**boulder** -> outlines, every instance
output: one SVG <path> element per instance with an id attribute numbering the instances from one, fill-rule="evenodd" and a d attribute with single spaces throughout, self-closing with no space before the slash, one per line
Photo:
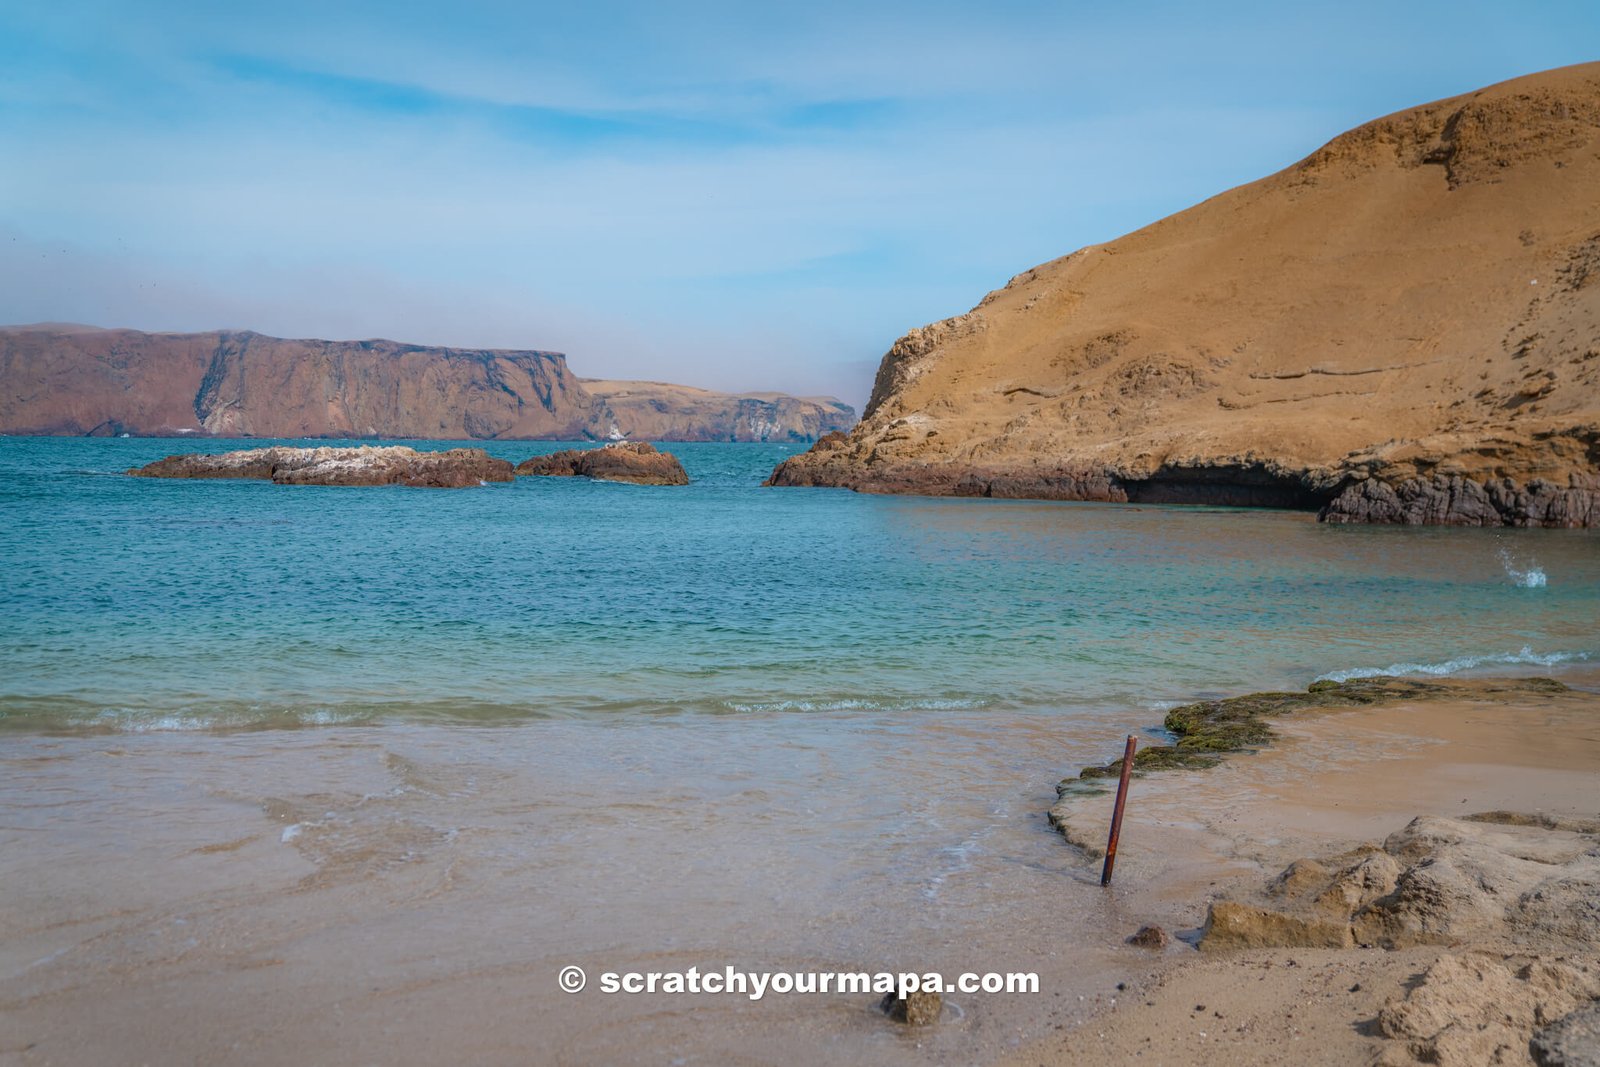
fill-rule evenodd
<path id="1" fill-rule="evenodd" d="M 1600 1067 L 1600 1001 L 1594 1001 L 1534 1033 L 1530 1042 L 1530 1050 L 1538 1067 Z"/>
<path id="2" fill-rule="evenodd" d="M 689 479 L 681 463 L 672 454 L 657 451 L 652 444 L 644 442 L 612 442 L 596 449 L 568 450 L 531 458 L 518 465 L 514 472 L 519 475 L 558 476 L 581 476 L 601 480 L 663 486 L 688 484 Z"/>
<path id="3" fill-rule="evenodd" d="M 942 1011 L 942 998 L 939 992 L 916 990 L 901 998 L 894 992 L 886 993 L 879 1006 L 892 1020 L 911 1026 L 926 1026 L 937 1022 Z"/>
<path id="4" fill-rule="evenodd" d="M 1167 931 L 1159 925 L 1148 924 L 1142 926 L 1133 934 L 1126 939 L 1127 943 L 1138 947 L 1156 950 L 1163 950 L 1171 944 L 1171 938 Z"/>

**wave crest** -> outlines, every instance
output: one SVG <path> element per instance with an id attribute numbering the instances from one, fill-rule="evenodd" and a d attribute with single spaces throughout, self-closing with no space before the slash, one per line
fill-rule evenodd
<path id="1" fill-rule="evenodd" d="M 1485 666 L 1510 665 L 1534 665 L 1548 667 L 1564 663 L 1590 660 L 1590 653 L 1561 651 L 1548 653 L 1535 653 L 1530 646 L 1524 646 L 1520 651 L 1512 653 L 1497 653 L 1459 657 L 1436 663 L 1396 663 L 1383 668 L 1361 667 L 1329 672 L 1319 676 L 1316 681 L 1344 682 L 1355 679 L 1397 675 L 1448 675 Z"/>

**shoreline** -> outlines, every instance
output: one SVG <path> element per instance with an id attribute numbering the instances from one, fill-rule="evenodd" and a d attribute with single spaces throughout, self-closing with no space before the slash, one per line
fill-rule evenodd
<path id="1" fill-rule="evenodd" d="M 1172 932 L 1169 945 L 1154 952 L 1130 946 L 1127 953 L 1159 962 L 1152 979 L 1106 998 L 1100 1011 L 1072 1030 L 1021 1049 L 1004 1064 L 1064 1064 L 1091 1057 L 1172 1064 L 1461 1063 L 1498 1053 L 1509 1063 L 1533 1062 L 1526 1049 L 1530 1029 L 1600 993 L 1600 939 L 1582 923 L 1561 937 L 1512 908 L 1480 922 L 1442 916 L 1428 935 L 1391 937 L 1389 947 L 1357 947 L 1385 906 L 1366 899 L 1347 933 L 1299 883 L 1355 864 L 1386 849 L 1406 855 L 1415 816 L 1429 834 L 1454 838 L 1471 856 L 1413 854 L 1417 867 L 1486 862 L 1539 849 L 1564 848 L 1584 916 L 1600 898 L 1600 830 L 1594 784 L 1600 771 L 1600 695 L 1589 672 L 1572 672 L 1574 685 L 1500 677 L 1405 682 L 1370 702 L 1318 702 L 1316 692 L 1290 695 L 1297 706 L 1272 712 L 1270 738 L 1254 733 L 1200 773 L 1135 773 L 1111 892 L 1132 933 L 1147 922 Z M 1096 863 L 1109 821 L 1111 798 L 1092 778 L 1121 768 L 1119 760 L 1084 781 L 1068 778 L 1050 820 L 1088 864 Z M 1470 992 L 1498 988 L 1488 1007 L 1508 1006 L 1486 1030 L 1465 1022 L 1488 1008 Z M 1457 1005 L 1421 1024 L 1407 998 Z M 1251 695 L 1179 708 L 1240 706 L 1264 696 Z M 1522 973 L 1562 975 L 1535 988 Z M 1227 921 L 1242 915 L 1245 933 L 1230 938 Z"/>

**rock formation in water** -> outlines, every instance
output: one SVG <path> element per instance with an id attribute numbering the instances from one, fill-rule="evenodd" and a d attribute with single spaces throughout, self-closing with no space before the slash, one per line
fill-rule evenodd
<path id="1" fill-rule="evenodd" d="M 613 442 L 594 449 L 569 450 L 533 457 L 516 466 L 515 471 L 517 475 L 567 477 L 578 476 L 644 485 L 688 485 L 688 475 L 679 460 L 670 453 L 659 452 L 651 444 L 643 442 Z"/>
<path id="2" fill-rule="evenodd" d="M 804 440 L 854 424 L 854 410 L 829 399 L 802 400 L 774 393 L 739 396 L 653 383 L 580 382 L 559 352 L 431 348 L 380 340 L 349 342 L 280 339 L 249 332 L 158 334 L 55 324 L 0 329 L 0 432 L 13 434 L 168 435 L 190 434 L 235 437 L 351 437 L 581 440 L 633 435 L 686 440 Z"/>
<path id="3" fill-rule="evenodd" d="M 683 441 L 812 441 L 830 432 L 849 430 L 856 422 L 854 409 L 831 397 L 795 397 L 777 393 L 722 393 L 693 387 L 656 382 L 581 379 L 584 388 L 608 408 L 620 432 L 654 440 Z"/>
<path id="4" fill-rule="evenodd" d="M 884 357 L 864 419 L 848 436 L 828 436 L 775 470 L 770 484 L 843 486 L 865 491 L 1130 502 L 1198 503 L 1319 509 L 1328 521 L 1600 526 L 1600 63 L 1537 74 L 1379 119 L 1335 139 L 1298 164 L 1122 237 L 1026 271 L 966 314 L 909 332 Z"/>
<path id="5" fill-rule="evenodd" d="M 278 484 L 361 486 L 392 485 L 433 488 L 457 488 L 515 480 L 511 463 L 489 456 L 481 449 L 456 449 L 429 453 L 402 446 L 349 448 L 297 448 L 277 447 L 212 454 L 173 455 L 126 473 L 137 477 L 207 479 L 231 478 L 266 479 Z"/>

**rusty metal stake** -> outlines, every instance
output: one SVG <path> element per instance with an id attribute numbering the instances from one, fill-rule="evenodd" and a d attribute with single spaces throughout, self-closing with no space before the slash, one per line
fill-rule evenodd
<path id="1" fill-rule="evenodd" d="M 1108 886 L 1112 880 L 1113 870 L 1132 767 L 1134 762 L 1137 741 L 1135 735 L 1128 735 L 1125 752 L 1105 857 L 1101 881 L 1101 886 Z"/>

